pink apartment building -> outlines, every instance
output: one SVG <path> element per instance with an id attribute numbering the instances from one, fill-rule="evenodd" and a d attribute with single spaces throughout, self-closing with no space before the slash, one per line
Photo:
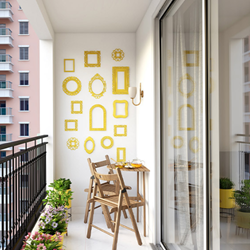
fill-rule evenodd
<path id="1" fill-rule="evenodd" d="M 16 0 L 12 0 L 8 2 L 0 1 L 0 143 L 18 140 L 29 137 L 36 136 L 39 132 L 40 128 L 39 127 L 39 40 L 36 34 L 30 25 L 21 7 Z M 1 157 L 4 157 L 10 153 L 8 150 L 1 153 Z"/>

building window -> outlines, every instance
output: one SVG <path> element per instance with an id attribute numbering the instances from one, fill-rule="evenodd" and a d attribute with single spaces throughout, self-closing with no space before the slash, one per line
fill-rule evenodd
<path id="1" fill-rule="evenodd" d="M 29 136 L 29 124 L 20 124 L 20 136 Z"/>
<path id="2" fill-rule="evenodd" d="M 21 156 L 21 162 L 28 162 L 28 157 L 29 159 L 28 154 L 28 152 L 24 153 L 22 153 Z M 22 151 L 24 151 L 24 149 L 19 150 Z"/>
<path id="3" fill-rule="evenodd" d="M 27 85 L 25 86 L 29 85 L 29 73 L 20 73 L 20 85 Z"/>
<path id="4" fill-rule="evenodd" d="M 22 6 L 21 8 L 20 4 L 18 10 L 22 10 Z"/>
<path id="5" fill-rule="evenodd" d="M 19 47 L 20 53 L 20 60 L 29 60 L 29 47 Z"/>
<path id="6" fill-rule="evenodd" d="M 26 20 L 25 22 L 23 21 L 21 22 L 19 22 L 19 34 L 24 35 L 30 34 L 29 33 L 28 23 Z"/>
<path id="7" fill-rule="evenodd" d="M 19 187 L 22 188 L 27 188 L 28 186 L 28 179 L 29 179 L 27 174 L 20 176 L 20 183 Z"/>
<path id="8" fill-rule="evenodd" d="M 29 98 L 20 98 L 20 111 L 29 111 Z"/>
<path id="9" fill-rule="evenodd" d="M 0 154 L 0 159 L 7 157 L 6 156 L 6 151 L 1 151 Z"/>

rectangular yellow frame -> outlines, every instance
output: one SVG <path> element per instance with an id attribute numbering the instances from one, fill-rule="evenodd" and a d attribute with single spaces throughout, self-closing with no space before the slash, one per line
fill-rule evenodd
<path id="1" fill-rule="evenodd" d="M 128 94 L 129 84 L 129 67 L 113 67 L 112 70 L 112 93 L 115 94 Z M 118 89 L 118 72 L 124 72 L 124 89 Z"/>
<path id="2" fill-rule="evenodd" d="M 87 67 L 101 67 L 101 52 L 99 51 L 84 51 L 84 66 Z M 89 64 L 88 61 L 88 55 L 92 55 L 95 54 L 97 55 L 97 63 L 95 64 Z"/>
<path id="3" fill-rule="evenodd" d="M 114 125 L 114 136 L 127 136 L 127 125 Z M 117 132 L 117 128 L 124 128 L 124 134 L 118 134 Z"/>
<path id="4" fill-rule="evenodd" d="M 115 100 L 113 103 L 113 116 L 116 118 L 124 118 L 128 117 L 128 101 L 124 100 Z M 116 115 L 116 104 L 119 103 L 125 103 L 125 115 Z"/>
<path id="5" fill-rule="evenodd" d="M 117 148 L 117 162 L 125 162 L 126 160 L 126 148 Z M 120 151 L 123 151 L 123 159 L 120 159 Z"/>
<path id="6" fill-rule="evenodd" d="M 65 131 L 78 131 L 78 120 L 68 119 L 69 120 L 65 120 Z M 75 123 L 75 128 L 68 128 L 68 123 L 71 122 Z"/>
<path id="7" fill-rule="evenodd" d="M 64 59 L 64 72 L 75 72 L 75 59 Z M 66 61 L 73 61 L 73 70 L 66 70 Z"/>
<path id="8" fill-rule="evenodd" d="M 183 66 L 188 67 L 199 67 L 199 51 L 197 50 L 186 50 L 188 51 L 184 51 L 183 58 Z M 187 60 L 187 55 L 189 54 L 194 54 L 194 60 L 196 60 L 192 63 L 188 63 Z"/>
<path id="9" fill-rule="evenodd" d="M 82 114 L 83 113 L 82 102 L 83 101 L 71 101 L 71 114 Z M 74 108 L 74 104 L 80 104 L 80 111 L 75 111 Z"/>

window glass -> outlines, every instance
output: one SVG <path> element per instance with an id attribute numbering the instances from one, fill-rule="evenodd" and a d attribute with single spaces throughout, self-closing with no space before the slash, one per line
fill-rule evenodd
<path id="1" fill-rule="evenodd" d="M 20 124 L 20 136 L 29 136 L 29 124 Z"/>
<path id="2" fill-rule="evenodd" d="M 20 98 L 20 111 L 29 111 L 29 98 Z"/>
<path id="3" fill-rule="evenodd" d="M 29 73 L 20 73 L 20 85 L 29 85 Z"/>
<path id="4" fill-rule="evenodd" d="M 28 60 L 29 58 L 29 47 L 22 47 L 18 48 L 20 49 L 20 60 Z"/>
<path id="5" fill-rule="evenodd" d="M 28 24 L 30 23 L 26 22 L 19 22 L 19 34 L 29 34 Z"/>

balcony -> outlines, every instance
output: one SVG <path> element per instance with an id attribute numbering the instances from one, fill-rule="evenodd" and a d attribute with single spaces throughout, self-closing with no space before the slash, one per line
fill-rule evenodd
<path id="1" fill-rule="evenodd" d="M 12 5 L 8 2 L 0 2 L 0 19 L 9 19 L 12 23 L 13 21 L 13 14 L 12 9 L 11 11 Z"/>
<path id="2" fill-rule="evenodd" d="M 4 54 L 0 54 L 0 71 L 6 71 L 13 72 L 12 67 L 13 66 L 12 61 L 12 57 L 10 55 Z"/>
<path id="3" fill-rule="evenodd" d="M 13 47 L 13 42 L 12 31 L 8 28 L 0 28 L 0 45 L 10 45 L 8 46 Z"/>
<path id="4" fill-rule="evenodd" d="M 13 98 L 13 94 L 12 83 L 11 81 L 0 81 L 0 97 L 11 98 Z"/>
<path id="5" fill-rule="evenodd" d="M 4 108 L 0 108 L 0 124 L 13 124 L 12 108 L 7 107 L 7 109 L 5 106 Z"/>

